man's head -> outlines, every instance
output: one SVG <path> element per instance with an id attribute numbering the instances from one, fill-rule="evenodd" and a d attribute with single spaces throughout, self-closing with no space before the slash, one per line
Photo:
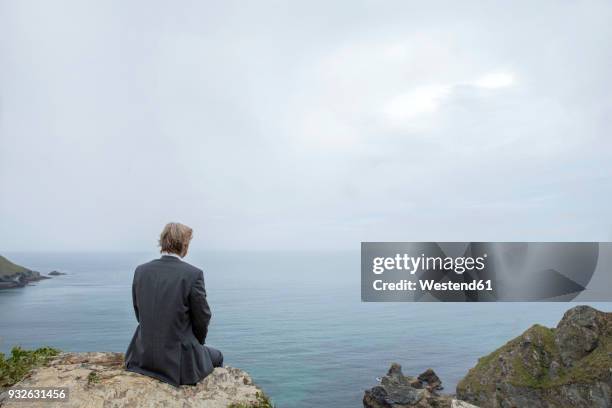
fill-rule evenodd
<path id="1" fill-rule="evenodd" d="M 187 253 L 190 241 L 191 242 L 193 230 L 188 226 L 178 223 L 171 222 L 164 227 L 159 240 L 160 252 L 171 253 L 175 254 L 183 258 Z"/>

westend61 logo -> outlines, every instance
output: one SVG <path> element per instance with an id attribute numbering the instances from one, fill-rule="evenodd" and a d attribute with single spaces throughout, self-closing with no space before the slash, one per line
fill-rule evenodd
<path id="1" fill-rule="evenodd" d="M 422 255 L 417 257 L 411 256 L 405 253 L 403 254 L 397 254 L 393 257 L 374 257 L 372 263 L 372 272 L 375 274 L 381 274 L 386 271 L 391 270 L 406 271 L 413 275 L 419 271 L 429 270 L 452 271 L 458 274 L 462 274 L 467 271 L 482 271 L 485 267 L 485 260 L 488 256 L 486 253 L 478 257 L 442 257 L 440 256 L 434 257 Z"/>
<path id="2" fill-rule="evenodd" d="M 612 243 L 582 242 L 361 242 L 361 299 L 366 302 L 427 301 L 459 302 L 528 301 L 612 301 Z"/>

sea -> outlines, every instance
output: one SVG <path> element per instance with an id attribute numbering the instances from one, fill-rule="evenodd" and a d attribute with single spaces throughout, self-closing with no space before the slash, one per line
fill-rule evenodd
<path id="1" fill-rule="evenodd" d="M 536 323 L 554 327 L 572 303 L 363 303 L 360 294 L 360 255 L 358 251 L 335 251 L 192 252 L 185 260 L 204 270 L 209 303 L 213 313 L 207 343 L 222 350 L 226 364 L 246 370 L 278 407 L 304 407 L 353 408 L 362 406 L 363 391 L 376 385 L 377 379 L 385 374 L 392 362 L 400 363 L 405 374 L 416 375 L 432 367 L 443 381 L 444 392 L 453 393 L 458 382 L 477 361 Z M 131 302 L 131 284 L 134 267 L 160 256 L 155 253 L 49 253 L 2 253 L 14 262 L 45 274 L 55 269 L 67 274 L 38 282 L 25 288 L 0 290 L 0 352 L 7 353 L 16 345 L 27 348 L 50 346 L 66 351 L 125 351 L 137 324 Z M 612 303 L 591 303 L 601 310 L 612 311 Z"/>

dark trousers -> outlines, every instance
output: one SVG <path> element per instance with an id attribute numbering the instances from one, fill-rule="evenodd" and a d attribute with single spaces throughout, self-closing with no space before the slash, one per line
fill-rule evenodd
<path id="1" fill-rule="evenodd" d="M 223 354 L 217 349 L 206 345 L 202 346 L 204 347 L 205 351 L 209 354 L 213 367 L 222 367 L 223 365 Z"/>

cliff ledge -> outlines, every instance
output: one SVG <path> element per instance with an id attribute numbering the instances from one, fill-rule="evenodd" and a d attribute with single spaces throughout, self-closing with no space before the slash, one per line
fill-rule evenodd
<path id="1" fill-rule="evenodd" d="M 187 408 L 266 407 L 262 391 L 254 385 L 251 378 L 245 371 L 230 367 L 216 368 L 213 373 L 195 386 L 184 386 L 177 388 L 148 377 L 123 370 L 123 353 L 92 352 L 90 353 L 62 353 L 44 366 L 36 368 L 30 372 L 28 376 L 10 388 L 15 389 L 33 387 L 67 387 L 69 391 L 68 401 L 49 404 L 49 402 L 28 402 L 27 406 L 33 408 L 55 406 L 65 408 L 131 408 L 176 407 Z M 0 395 L 0 408 L 24 408 L 24 402 L 8 400 L 8 390 Z"/>

